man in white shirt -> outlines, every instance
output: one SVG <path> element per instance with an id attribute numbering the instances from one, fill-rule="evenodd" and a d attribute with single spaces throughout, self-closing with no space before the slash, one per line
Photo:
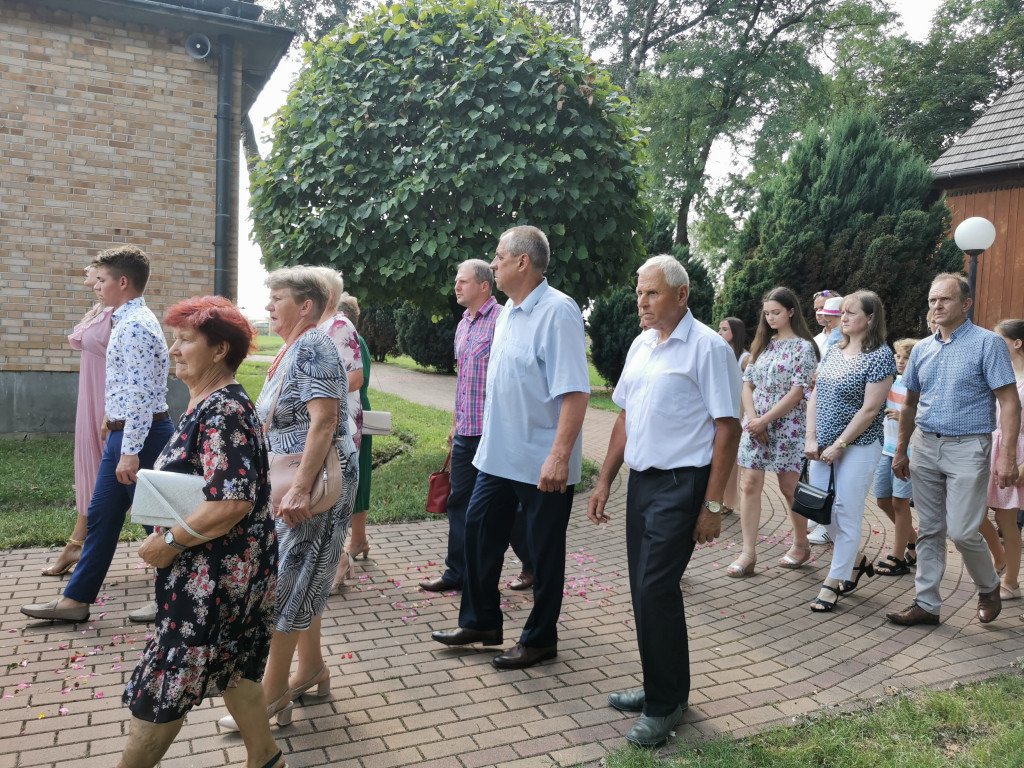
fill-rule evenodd
<path id="1" fill-rule="evenodd" d="M 435 642 L 455 646 L 479 642 L 485 645 L 501 645 L 503 620 L 498 582 L 518 503 L 525 517 L 528 548 L 534 563 L 534 604 L 517 645 L 492 660 L 498 669 L 523 669 L 557 656 L 558 621 L 564 585 L 566 533 L 575 485 L 580 480 L 582 463 L 581 429 L 589 396 L 589 374 L 586 360 L 584 323 L 579 308 L 569 296 L 549 286 L 544 276 L 551 255 L 545 234 L 534 227 L 518 226 L 501 235 L 492 264 L 496 286 L 510 297 L 496 323 L 487 375 L 482 434 L 473 463 L 479 471 L 466 515 L 465 571 L 458 629 L 432 632 Z"/>
<path id="2" fill-rule="evenodd" d="M 609 521 L 605 511 L 611 483 L 624 461 L 630 468 L 627 491 L 626 538 L 631 593 L 643 676 L 643 688 L 609 694 L 609 704 L 622 711 L 643 713 L 625 737 L 637 746 L 652 747 L 664 743 L 687 707 L 690 679 L 684 604 L 679 584 L 696 543 L 712 542 L 719 534 L 722 501 L 730 471 L 735 463 L 740 436 L 740 373 L 731 347 L 713 330 L 695 319 L 687 307 L 690 279 L 681 264 L 670 255 L 652 257 L 638 271 L 637 297 L 644 330 L 633 342 L 612 400 L 623 409 L 615 423 L 603 467 L 588 506 L 588 516 L 596 525 Z"/>
<path id="3" fill-rule="evenodd" d="M 82 555 L 61 597 L 44 604 L 22 606 L 21 612 L 30 617 L 70 623 L 89 619 L 89 606 L 96 600 L 116 551 L 120 532 L 133 499 L 138 469 L 150 469 L 173 433 L 166 400 L 169 365 L 168 349 L 160 324 L 142 297 L 150 276 L 150 262 L 145 253 L 135 246 L 123 246 L 102 252 L 96 261 L 96 292 L 102 304 L 116 308 L 112 316 L 113 326 L 106 354 L 105 397 L 105 447 L 89 507 L 87 534 Z M 129 615 L 132 620 L 153 620 L 155 603 Z"/>

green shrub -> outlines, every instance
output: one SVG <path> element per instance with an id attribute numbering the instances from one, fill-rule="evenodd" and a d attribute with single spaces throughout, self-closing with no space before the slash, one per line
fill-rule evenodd
<path id="1" fill-rule="evenodd" d="M 387 356 L 399 352 L 397 329 L 395 322 L 395 307 L 391 304 L 379 304 L 371 302 L 363 306 L 357 325 L 357 329 L 366 342 L 374 362 L 383 363 Z"/>
<path id="2" fill-rule="evenodd" d="M 596 299 L 589 318 L 589 331 L 591 342 L 591 358 L 594 366 L 600 375 L 610 384 L 614 386 L 621 374 L 630 345 L 640 331 L 637 310 L 637 298 L 634 290 L 627 286 L 615 289 L 606 296 Z"/>
<path id="3" fill-rule="evenodd" d="M 408 303 L 404 303 L 397 308 L 395 315 L 395 324 L 398 334 L 398 341 L 402 351 L 422 366 L 432 367 L 439 372 L 449 374 L 455 371 L 454 349 L 454 339 L 458 321 L 454 316 L 447 314 L 436 320 L 428 317 L 418 308 Z"/>

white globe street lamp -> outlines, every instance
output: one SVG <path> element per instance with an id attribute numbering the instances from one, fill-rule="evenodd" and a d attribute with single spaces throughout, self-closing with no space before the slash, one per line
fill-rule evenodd
<path id="1" fill-rule="evenodd" d="M 970 257 L 968 278 L 972 301 L 972 305 L 968 310 L 968 319 L 973 322 L 976 293 L 975 289 L 977 272 L 977 257 L 994 243 L 996 236 L 996 230 L 992 222 L 982 217 L 971 217 L 963 221 L 955 230 L 954 239 L 958 247 Z"/>

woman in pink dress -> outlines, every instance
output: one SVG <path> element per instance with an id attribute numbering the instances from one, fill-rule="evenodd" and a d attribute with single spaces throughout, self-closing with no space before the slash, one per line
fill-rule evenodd
<path id="1" fill-rule="evenodd" d="M 72 569 L 79 560 L 87 531 L 87 513 L 103 450 L 103 438 L 101 431 L 104 414 L 105 356 L 111 329 L 111 316 L 113 309 L 98 303 L 90 309 L 68 337 L 72 348 L 82 351 L 81 358 L 77 404 L 74 457 L 76 504 L 78 513 L 74 531 L 53 565 L 42 571 L 43 575 L 60 576 Z M 85 270 L 84 285 L 91 290 L 95 283 L 94 266 L 90 264 Z"/>
<path id="2" fill-rule="evenodd" d="M 1022 550 L 1022 537 L 1017 525 L 1018 510 L 1024 508 L 1024 473 L 1020 474 L 1016 485 L 1003 489 L 998 488 L 993 476 L 989 482 L 987 504 L 994 512 L 995 522 L 1002 534 L 1002 543 L 993 523 L 986 517 L 981 526 L 981 531 L 985 537 L 993 556 L 994 564 L 1001 578 L 1000 596 L 1002 600 L 1020 599 L 1021 595 L 1019 579 Z M 1008 346 L 1015 375 L 1018 395 L 1024 407 L 1024 319 L 1006 319 L 998 323 L 994 329 Z M 1024 419 L 1016 441 L 1016 462 L 1024 469 Z M 998 427 L 993 434 L 992 463 L 993 468 L 1002 450 L 1002 433 Z M 997 402 L 997 424 L 999 416 L 999 408 Z"/>

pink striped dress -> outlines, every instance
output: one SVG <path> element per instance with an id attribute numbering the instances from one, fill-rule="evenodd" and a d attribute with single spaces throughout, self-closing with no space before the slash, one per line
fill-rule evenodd
<path id="1" fill-rule="evenodd" d="M 100 427 L 104 412 L 105 368 L 106 350 L 111 331 L 111 321 L 112 307 L 107 307 L 94 314 L 95 308 L 88 313 L 68 337 L 71 347 L 82 352 L 81 358 L 77 402 L 74 457 L 76 504 L 80 514 L 87 514 L 88 509 L 103 451 L 103 444 L 100 438 Z"/>

